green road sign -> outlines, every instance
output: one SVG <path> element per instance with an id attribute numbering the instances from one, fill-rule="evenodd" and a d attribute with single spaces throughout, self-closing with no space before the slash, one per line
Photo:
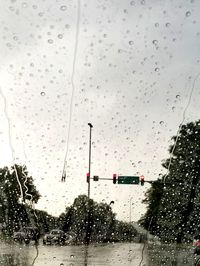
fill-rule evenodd
<path id="1" fill-rule="evenodd" d="M 118 184 L 139 184 L 139 176 L 118 176 Z"/>

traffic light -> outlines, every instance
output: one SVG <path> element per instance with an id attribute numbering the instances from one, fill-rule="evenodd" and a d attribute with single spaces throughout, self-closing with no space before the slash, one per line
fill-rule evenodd
<path id="1" fill-rule="evenodd" d="M 143 186 L 145 181 L 144 182 L 144 177 L 143 174 L 140 178 L 141 186 Z"/>
<path id="2" fill-rule="evenodd" d="M 113 184 L 116 184 L 116 180 L 117 178 L 116 174 L 113 174 Z"/>
<path id="3" fill-rule="evenodd" d="M 89 183 L 90 179 L 90 173 L 87 173 L 87 181 L 86 179 L 87 183 Z"/>

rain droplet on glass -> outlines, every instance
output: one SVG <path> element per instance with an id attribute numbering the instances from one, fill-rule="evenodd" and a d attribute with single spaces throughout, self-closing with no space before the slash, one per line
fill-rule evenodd
<path id="1" fill-rule="evenodd" d="M 48 43 L 52 44 L 53 42 L 53 40 L 52 39 L 48 39 Z"/>
<path id="2" fill-rule="evenodd" d="M 64 5 L 60 7 L 60 10 L 65 11 L 67 10 L 67 6 Z"/>
<path id="3" fill-rule="evenodd" d="M 190 10 L 189 12 L 188 10 L 185 15 L 187 16 L 185 17 L 189 17 L 191 14 Z"/>
<path id="4" fill-rule="evenodd" d="M 40 94 L 41 96 L 45 96 L 47 94 L 45 92 L 41 92 Z"/>

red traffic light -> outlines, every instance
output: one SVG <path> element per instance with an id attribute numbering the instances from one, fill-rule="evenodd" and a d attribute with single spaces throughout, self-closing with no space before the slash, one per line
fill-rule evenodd
<path id="1" fill-rule="evenodd" d="M 145 181 L 144 179 L 145 179 L 143 175 L 140 177 L 141 186 L 143 186 Z"/>
<path id="2" fill-rule="evenodd" d="M 113 174 L 113 184 L 116 184 L 117 175 L 115 174 Z"/>
<path id="3" fill-rule="evenodd" d="M 89 183 L 90 177 L 90 173 L 87 173 L 87 181 L 86 179 L 87 183 Z"/>

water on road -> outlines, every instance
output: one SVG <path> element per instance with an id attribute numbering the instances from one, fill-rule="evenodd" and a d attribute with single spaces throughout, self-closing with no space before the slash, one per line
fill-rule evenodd
<path id="1" fill-rule="evenodd" d="M 27 245 L 13 244 L 9 244 L 1 243 L 0 252 L 0 266 L 18 266 L 16 265 L 28 266 L 33 265 L 34 258 L 36 258 L 34 266 L 42 266 L 46 265 L 51 266 L 71 266 L 80 265 L 89 266 L 112 265 L 117 266 L 122 265 L 126 266 L 130 265 L 141 266 L 147 265 L 145 251 L 143 253 L 143 244 L 130 243 L 122 244 L 123 243 L 100 245 L 92 245 L 88 247 L 82 246 L 50 246 L 38 245 L 38 249 L 39 253 L 36 259 L 37 251 L 35 246 L 31 244 Z M 144 257 L 141 263 L 142 255 Z"/>
<path id="2" fill-rule="evenodd" d="M 88 247 L 82 245 L 78 246 L 64 246 L 48 245 L 46 246 L 41 243 L 37 246 L 33 244 L 25 245 L 14 243 L 10 243 L 0 242 L 0 266 L 46 266 L 44 265 L 53 266 L 76 266 L 80 265 L 89 266 L 134 266 L 158 266 L 162 265 L 169 266 L 191 266 L 195 265 L 195 259 L 196 259 L 190 246 L 184 246 L 178 247 L 174 245 L 163 245 L 131 243 L 102 244 L 87 246 Z"/>

